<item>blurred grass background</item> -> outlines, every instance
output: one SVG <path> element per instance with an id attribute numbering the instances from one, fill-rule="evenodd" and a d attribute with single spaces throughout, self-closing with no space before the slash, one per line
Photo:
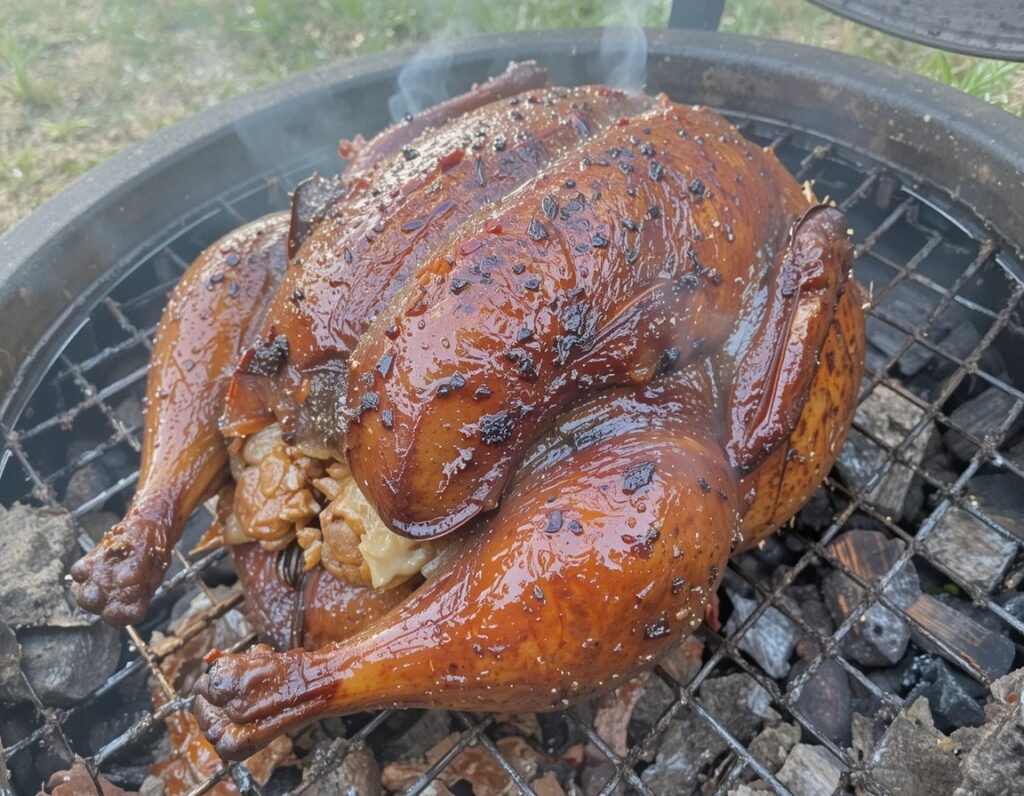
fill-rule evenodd
<path id="1" fill-rule="evenodd" d="M 499 4 L 472 0 L 137 0 L 0 0 L 0 231 L 8 227 L 78 175 L 137 140 L 214 102 L 329 62 L 441 36 L 466 36 L 474 33 L 636 22 L 660 28 L 666 24 L 671 0 L 510 0 Z M 801 0 L 727 0 L 722 29 L 827 47 L 915 71 L 978 96 L 1009 111 L 1024 115 L 1024 66 L 948 54 L 899 40 L 832 16 Z"/>

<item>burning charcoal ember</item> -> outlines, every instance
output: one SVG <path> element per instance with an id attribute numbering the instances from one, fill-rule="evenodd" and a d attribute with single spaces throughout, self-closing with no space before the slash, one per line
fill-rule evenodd
<path id="1" fill-rule="evenodd" d="M 1011 473 L 999 473 L 975 476 L 967 485 L 969 498 L 974 505 L 1019 539 L 1024 541 L 1024 480 Z"/>
<path id="2" fill-rule="evenodd" d="M 1024 778 L 1024 755 L 1021 750 L 1024 737 L 1024 669 L 1020 669 L 992 683 L 991 689 L 992 700 L 985 708 L 986 722 L 979 732 L 969 753 L 964 756 L 961 765 L 962 778 L 954 796 L 994 796 L 1019 792 Z"/>
<path id="3" fill-rule="evenodd" d="M 990 591 L 996 586 L 1017 552 L 1018 544 L 959 507 L 950 507 L 923 541 L 923 548 L 932 559 L 961 580 L 972 583 L 986 591 Z"/>
<path id="4" fill-rule="evenodd" d="M 785 763 L 776 776 L 795 796 L 818 796 L 832 793 L 838 788 L 843 769 L 841 762 L 823 746 L 804 744 L 796 744 L 790 753 Z"/>
<path id="5" fill-rule="evenodd" d="M 1008 638 L 985 627 L 964 614 L 927 594 L 920 594 L 906 611 L 914 623 L 915 642 L 923 648 L 949 658 L 950 662 L 960 666 L 964 665 L 948 654 L 947 649 L 954 651 L 969 664 L 972 676 L 977 678 L 983 675 L 993 680 L 1006 674 L 1011 668 L 1015 654 L 1015 646 Z M 926 630 L 941 643 L 936 644 L 919 632 L 918 627 Z"/>
<path id="6" fill-rule="evenodd" d="M 944 732 L 963 726 L 978 726 L 984 722 L 984 714 L 978 699 L 987 693 L 985 687 L 958 672 L 953 671 L 942 659 L 930 654 L 916 656 L 901 677 L 900 683 L 903 689 L 909 691 L 906 698 L 908 703 L 914 702 L 918 696 L 927 699 L 937 728 Z"/>
<path id="7" fill-rule="evenodd" d="M 845 670 L 832 659 L 826 657 L 804 683 L 794 705 L 812 723 L 816 733 L 841 747 L 849 747 L 851 740 L 852 696 L 848 676 Z M 808 662 L 799 660 L 793 667 L 789 679 L 791 693 L 796 680 L 808 672 Z"/>
<path id="8" fill-rule="evenodd" d="M 738 648 L 748 654 L 771 676 L 778 679 L 784 678 L 789 670 L 789 662 L 798 638 L 797 626 L 774 606 L 769 606 L 740 637 Z M 726 592 L 734 607 L 733 613 L 724 628 L 725 635 L 730 636 L 737 632 L 739 627 L 754 611 L 761 602 L 757 599 L 748 599 L 736 591 L 726 588 Z"/>
<path id="9" fill-rule="evenodd" d="M 364 747 L 358 747 L 349 751 L 340 762 L 324 773 L 318 769 L 315 754 L 313 764 L 303 772 L 303 782 L 307 789 L 302 791 L 309 796 L 335 796 L 340 793 L 346 796 L 379 796 L 383 793 L 380 768 L 372 753 Z"/>
<path id="10" fill-rule="evenodd" d="M 954 792 L 960 779 L 960 774 L 955 742 L 935 728 L 927 698 L 917 699 L 894 720 L 881 738 L 869 760 L 869 773 L 872 779 L 885 788 L 887 792 L 912 796 L 948 796 Z"/>
<path id="11" fill-rule="evenodd" d="M 0 701 L 16 702 L 29 698 L 23 682 L 20 667 L 21 661 L 21 648 L 13 631 L 4 623 L 0 620 Z"/>
<path id="12" fill-rule="evenodd" d="M 101 775 L 94 780 L 83 762 L 79 758 L 70 769 L 54 773 L 49 779 L 47 785 L 47 791 L 53 796 L 81 796 L 85 794 L 97 794 L 97 783 L 102 796 L 132 796 L 132 792 L 121 789 Z"/>
<path id="13" fill-rule="evenodd" d="M 843 652 L 851 659 L 867 666 L 883 666 L 897 663 L 905 653 L 910 637 L 910 629 L 905 621 L 887 607 L 875 602 L 870 606 L 851 627 L 842 641 Z M 844 566 L 866 581 L 877 580 L 891 568 L 903 550 L 903 543 L 875 531 L 854 530 L 843 533 L 828 548 Z M 827 574 L 822 585 L 825 602 L 836 624 L 841 624 L 852 611 L 866 599 L 864 590 L 848 576 L 837 570 Z M 909 605 L 920 592 L 917 572 L 909 561 L 896 574 L 885 590 L 886 597 L 900 607 Z"/>
<path id="14" fill-rule="evenodd" d="M 84 699 L 103 684 L 116 669 L 121 653 L 120 637 L 117 630 L 101 622 L 81 627 L 40 627 L 19 630 L 18 637 L 22 650 L 22 668 L 40 699 L 47 705 L 68 706 Z M 81 665 L 88 660 L 88 666 Z"/>
<path id="15" fill-rule="evenodd" d="M 833 506 L 831 493 L 826 487 L 821 487 L 812 494 L 808 502 L 797 516 L 796 523 L 798 527 L 804 527 L 817 532 L 825 530 L 832 522 L 835 516 L 835 507 Z"/>
<path id="16" fill-rule="evenodd" d="M 878 385 L 858 407 L 855 416 L 855 427 L 850 431 L 837 462 L 838 471 L 846 483 L 853 489 L 863 491 L 890 457 L 889 450 L 897 449 L 926 416 L 927 412 L 885 385 Z M 893 459 L 892 465 L 876 484 L 866 495 L 866 499 L 884 515 L 897 519 L 919 510 L 924 498 L 919 485 L 913 490 L 914 473 L 912 468 Z M 900 458 L 914 467 L 920 466 L 934 430 L 934 423 L 928 419 L 924 428 L 919 431 L 902 450 Z"/>
<path id="17" fill-rule="evenodd" d="M 866 350 L 866 367 L 870 373 L 876 373 L 884 369 L 891 358 L 895 356 L 909 336 L 874 315 L 865 318 L 865 329 L 869 344 Z M 935 355 L 931 350 L 913 343 L 897 360 L 897 368 L 902 375 L 909 377 L 915 376 L 929 366 L 935 359 Z"/>
<path id="18" fill-rule="evenodd" d="M 644 782 L 656 795 L 688 793 L 698 784 L 698 776 L 728 749 L 727 744 L 712 727 L 693 711 L 686 709 L 670 722 L 663 735 L 656 740 L 657 752 L 654 761 L 641 775 Z M 706 680 L 697 693 L 703 706 L 737 738 L 744 743 L 750 740 L 764 721 L 772 725 L 779 720 L 779 714 L 771 707 L 769 694 L 748 675 L 743 673 Z"/>
<path id="19" fill-rule="evenodd" d="M 389 735 L 388 741 L 380 750 L 380 762 L 385 763 L 400 761 L 407 761 L 424 757 L 429 750 L 451 734 L 452 728 L 451 716 L 443 711 L 424 711 L 415 722 L 400 734 Z"/>
<path id="20" fill-rule="evenodd" d="M 118 403 L 113 409 L 113 413 L 118 420 L 128 429 L 137 429 L 142 427 L 143 423 L 143 406 L 141 398 L 134 394 L 129 394 Z"/>
<path id="21" fill-rule="evenodd" d="M 71 507 L 76 508 L 84 504 L 108 488 L 114 481 L 100 460 L 94 460 L 83 465 L 74 471 L 70 477 L 64 492 L 64 503 Z"/>
<path id="22" fill-rule="evenodd" d="M 800 740 L 801 732 L 799 727 L 791 723 L 783 722 L 776 726 L 764 728 L 750 743 L 748 748 L 752 755 L 760 761 L 770 773 L 775 773 L 781 768 L 795 744 Z"/>
<path id="23" fill-rule="evenodd" d="M 465 747 L 438 775 L 437 779 L 442 784 L 451 787 L 461 780 L 465 780 L 472 789 L 474 796 L 510 796 L 520 793 L 519 789 L 491 753 L 480 744 Z M 457 743 L 460 734 L 451 734 L 436 744 L 419 760 L 391 763 L 384 767 L 382 774 L 382 785 L 390 791 L 405 791 Z M 516 737 L 506 737 L 496 741 L 497 748 L 519 774 L 528 781 L 536 776 L 540 764 L 548 762 L 547 756 L 535 750 L 523 739 Z"/>
<path id="24" fill-rule="evenodd" d="M 16 504 L 9 509 L 0 508 L 0 526 L 3 530 L 4 552 L 0 559 L 0 619 L 16 630 L 23 627 L 55 626 L 61 628 L 88 625 L 88 617 L 77 609 L 69 598 L 63 584 L 68 565 L 80 551 L 77 544 L 77 532 L 71 516 L 67 513 Z"/>
<path id="25" fill-rule="evenodd" d="M 987 435 L 994 433 L 1005 423 L 1016 402 L 1015 398 L 997 387 L 989 387 L 981 393 L 960 405 L 949 414 L 951 427 L 944 432 L 943 437 L 946 446 L 960 459 L 964 461 L 970 460 L 977 451 L 977 446 L 957 429 L 969 432 L 976 439 L 983 442 Z M 1014 422 L 1008 433 L 1012 433 L 1021 426 L 1022 418 L 1018 417 Z"/>

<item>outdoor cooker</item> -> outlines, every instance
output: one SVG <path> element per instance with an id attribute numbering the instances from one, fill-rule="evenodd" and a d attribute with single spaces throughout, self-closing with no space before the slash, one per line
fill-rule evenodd
<path id="1" fill-rule="evenodd" d="M 755 777 L 780 794 L 801 789 L 801 776 L 819 776 L 803 750 L 781 772 L 752 738 L 771 710 L 798 727 L 802 742 L 832 752 L 823 780 L 840 791 L 901 792 L 900 770 L 929 767 L 928 751 L 913 751 L 962 725 L 983 724 L 974 758 L 965 746 L 960 776 L 1022 776 L 1021 708 L 981 712 L 993 682 L 1024 665 L 1024 435 L 1024 121 L 936 83 L 870 62 L 792 44 L 690 30 L 648 30 L 647 90 L 722 110 L 750 139 L 773 148 L 799 180 L 814 179 L 817 195 L 832 197 L 848 214 L 857 246 L 856 276 L 870 292 L 868 369 L 855 426 L 836 469 L 789 530 L 732 562 L 722 590 L 723 630 L 702 629 L 702 666 L 686 684 L 660 668 L 661 685 L 648 687 L 646 723 L 635 719 L 624 755 L 596 734 L 586 706 L 541 720 L 544 744 L 557 755 L 575 741 L 602 759 L 586 791 L 660 793 L 700 771 L 706 792 L 724 793 Z M 168 290 L 197 253 L 231 228 L 287 204 L 289 190 L 313 171 L 336 173 L 338 138 L 372 133 L 388 123 L 388 100 L 413 50 L 402 50 L 327 67 L 209 109 L 96 168 L 0 238 L 0 434 L 0 504 L 63 507 L 74 519 L 72 534 L 85 550 L 125 506 L 134 488 L 148 347 Z M 82 755 L 90 770 L 137 789 L 171 712 L 188 708 L 188 694 L 176 694 L 154 715 L 148 702 L 147 675 L 159 662 L 150 634 L 167 630 L 172 608 L 181 598 L 233 579 L 223 551 L 191 558 L 185 553 L 211 518 L 200 510 L 145 623 L 115 635 L 109 668 L 68 646 L 66 667 L 94 677 L 74 699 L 26 686 L 27 701 L 0 709 L 0 795 L 29 788 Z M 603 81 L 600 29 L 494 35 L 453 44 L 446 88 L 456 94 L 515 60 L 537 59 L 560 85 Z M 333 723 L 327 735 L 345 735 L 319 750 L 303 784 L 285 772 L 261 789 L 239 763 L 226 768 L 194 792 L 204 792 L 228 776 L 245 793 L 299 791 L 327 774 L 363 741 L 374 751 L 424 730 L 419 712 L 384 712 Z M 467 746 L 480 743 L 524 793 L 534 792 L 492 739 L 494 717 L 460 714 L 450 718 L 461 738 L 407 792 L 420 793 Z M 675 6 L 674 22 L 717 22 L 715 2 Z M 924 693 L 939 729 L 908 730 L 908 709 Z M 213 606 L 189 636 L 239 603 L 212 595 Z M 1022 55 L 1024 36 L 1005 35 L 1000 53 Z M 6 570 L 0 552 L 0 583 L 29 575 Z M 987 4 L 995 20 L 1015 2 Z M 991 690 L 1007 697 L 1016 675 Z M 861 2 L 862 10 L 893 4 Z"/>

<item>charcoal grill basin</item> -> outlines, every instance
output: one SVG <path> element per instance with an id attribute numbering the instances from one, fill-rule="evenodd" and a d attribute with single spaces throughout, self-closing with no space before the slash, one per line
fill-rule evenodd
<path id="1" fill-rule="evenodd" d="M 688 701 L 728 744 L 735 759 L 719 786 L 725 788 L 746 766 L 782 794 L 786 789 L 692 694 L 717 665 L 737 666 L 753 675 L 814 740 L 829 748 L 845 765 L 842 786 L 870 780 L 863 765 L 826 738 L 779 687 L 736 649 L 740 640 L 769 605 L 801 624 L 781 596 L 803 569 L 825 563 L 870 588 L 870 597 L 906 618 L 933 649 L 983 685 L 991 684 L 1015 649 L 970 650 L 880 592 L 908 559 L 939 574 L 1001 623 L 1004 638 L 1024 641 L 1024 626 L 962 569 L 929 553 L 924 542 L 952 511 L 965 512 L 1009 545 L 1020 541 L 1022 517 L 1005 517 L 967 499 L 974 477 L 998 470 L 1024 483 L 1024 470 L 1007 452 L 1024 405 L 1022 298 L 1024 291 L 1024 121 L 937 84 L 877 64 L 797 45 L 715 33 L 648 30 L 648 90 L 721 109 L 752 139 L 774 149 L 799 179 L 809 179 L 847 210 L 856 234 L 859 279 L 872 287 L 871 314 L 880 347 L 870 364 L 861 399 L 885 390 L 913 408 L 920 421 L 893 440 L 860 418 L 854 428 L 882 453 L 876 468 L 858 488 L 832 476 L 826 484 L 836 513 L 820 534 L 792 533 L 805 550 L 787 578 L 773 584 L 734 566 L 729 570 L 760 597 L 762 606 L 735 630 L 718 636 L 713 656 L 677 701 Z M 142 394 L 149 340 L 167 291 L 198 251 L 241 222 L 287 205 L 287 192 L 312 171 L 336 172 L 338 138 L 371 134 L 388 123 L 387 100 L 414 51 L 403 50 L 331 66 L 216 106 L 145 141 L 92 171 L 0 238 L 0 434 L 0 506 L 19 501 L 67 508 L 79 522 L 97 510 L 122 511 L 133 485 L 140 429 L 116 410 L 119 400 Z M 456 92 L 501 70 L 509 60 L 538 59 L 558 84 L 601 82 L 607 72 L 599 56 L 602 30 L 570 30 L 485 37 L 452 45 L 448 90 Z M 131 731 L 89 748 L 66 726 L 89 715 L 91 700 L 64 713 L 38 709 L 36 726 L 26 737 L 2 740 L 7 763 L 46 742 L 85 754 L 98 770 L 136 741 Z M 862 517 L 904 543 L 907 551 L 873 587 L 828 549 L 828 543 Z M 152 662 L 144 635 L 166 619 L 169 601 L 217 564 L 216 556 L 194 561 L 179 553 L 174 582 L 157 596 L 153 620 L 126 640 L 121 669 L 100 691 L 107 693 Z M 879 510 L 868 493 L 901 466 L 912 471 L 931 498 L 922 516 L 894 518 Z M 966 439 L 967 453 L 951 475 L 934 473 L 912 455 L 915 439 L 927 424 Z M 1006 415 L 984 433 L 959 425 L 950 408 L 989 388 L 1003 397 Z M 83 465 L 112 458 L 110 484 L 71 504 L 68 481 Z M 869 691 L 868 677 L 836 651 L 858 616 L 856 611 L 830 638 L 823 638 L 809 671 L 832 658 Z M 977 333 L 965 349 L 953 351 L 936 335 L 953 311 Z M 606 747 L 617 781 L 649 793 L 637 772 L 638 748 L 621 759 Z M 106 429 L 99 444 L 64 461 L 69 442 L 94 433 L 95 424 Z M 481 735 L 488 718 L 461 715 L 461 747 Z M 908 289 L 929 297 L 907 318 L 893 302 Z M 926 384 L 910 371 L 923 356 L 941 376 Z M 881 693 L 878 698 L 891 717 L 900 707 L 898 696 Z M 378 715 L 355 736 L 367 738 L 384 719 Z M 219 774 L 247 783 L 243 768 L 235 766 Z M 580 732 L 602 747 L 585 721 Z M 507 772 L 514 769 L 490 746 Z M 443 765 L 424 774 L 423 786 Z"/>

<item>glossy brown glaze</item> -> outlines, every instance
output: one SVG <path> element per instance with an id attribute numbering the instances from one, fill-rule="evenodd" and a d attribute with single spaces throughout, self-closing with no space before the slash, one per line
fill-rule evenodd
<path id="1" fill-rule="evenodd" d="M 246 598 L 244 609 L 247 617 L 262 639 L 280 650 L 301 646 L 310 649 L 316 649 L 328 643 L 345 639 L 394 608 L 412 592 L 417 581 L 411 581 L 394 588 L 380 591 L 365 585 L 346 582 L 335 578 L 320 566 L 309 572 L 287 572 L 288 564 L 282 566 L 282 553 L 264 551 L 257 543 L 231 547 L 232 559 Z"/>
<path id="2" fill-rule="evenodd" d="M 172 551 L 191 512 L 217 489 L 227 476 L 227 451 L 218 425 L 232 369 L 242 348 L 251 340 L 265 306 L 284 270 L 288 214 L 276 214 L 245 225 L 214 244 L 195 261 L 173 291 L 154 340 L 147 385 L 145 422 L 138 489 L 124 519 L 110 530 L 89 554 L 72 566 L 72 591 L 81 606 L 117 626 L 141 621 L 169 563 Z"/>
<path id="3" fill-rule="evenodd" d="M 346 198 L 335 202 L 304 240 L 266 316 L 259 345 L 242 359 L 228 403 L 225 432 L 232 435 L 250 434 L 276 417 L 307 446 L 341 455 L 348 418 L 344 405 L 348 379 L 348 359 L 367 327 L 412 273 L 468 219 L 524 184 L 564 153 L 634 112 L 652 106 L 653 99 L 598 87 L 572 89 L 548 88 L 487 105 L 414 139 L 407 147 L 378 163 L 371 173 L 348 181 Z M 265 354 L 277 341 L 285 354 L 268 367 Z"/>
<path id="4" fill-rule="evenodd" d="M 428 258 L 363 337 L 351 360 L 347 404 L 355 421 L 349 429 L 349 462 L 355 478 L 389 528 L 417 539 L 441 535 L 494 508 L 525 447 L 564 409 L 590 392 L 654 378 L 664 357 L 681 366 L 719 350 L 738 325 L 752 325 L 749 307 L 775 273 L 786 292 L 795 278 L 802 313 L 812 293 L 818 303 L 834 301 L 842 254 L 829 246 L 838 218 L 845 246 L 845 223 L 837 210 L 811 210 L 796 226 L 793 241 L 786 240 L 789 227 L 808 207 L 801 190 L 773 156 L 750 146 L 718 114 L 663 102 L 588 139 L 521 189 L 464 224 L 452 239 Z M 773 352 L 776 341 L 769 333 L 747 370 L 762 368 L 762 349 Z M 810 322 L 821 336 L 813 315 L 794 327 L 798 336 Z M 772 328 L 792 328 L 789 320 L 772 316 Z M 784 361 L 774 372 L 788 375 L 794 369 Z M 793 300 L 770 303 L 792 312 Z"/>
<path id="5" fill-rule="evenodd" d="M 736 479 L 729 465 L 697 379 L 674 378 L 649 389 L 604 396 L 564 418 L 555 434 L 532 454 L 498 513 L 480 525 L 441 571 L 392 612 L 346 642 L 317 650 L 276 653 L 266 647 L 220 658 L 197 686 L 196 714 L 220 754 L 241 758 L 279 733 L 318 716 L 384 706 L 426 706 L 519 712 L 555 709 L 617 684 L 653 661 L 698 624 L 716 587 L 740 518 Z"/>

